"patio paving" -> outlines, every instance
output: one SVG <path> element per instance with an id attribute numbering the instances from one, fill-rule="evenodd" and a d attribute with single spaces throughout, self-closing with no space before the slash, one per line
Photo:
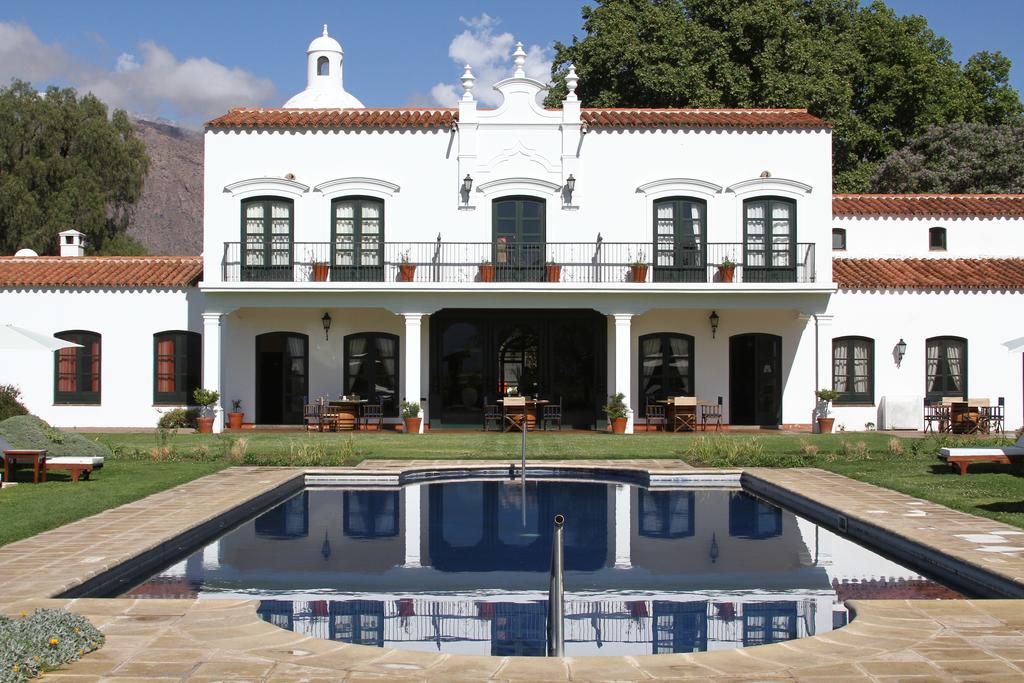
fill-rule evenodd
<path id="1" fill-rule="evenodd" d="M 188 530 L 221 525 L 226 509 L 253 507 L 279 489 L 301 485 L 306 469 L 240 468 L 229 469 L 0 549 L 0 610 L 10 615 L 44 606 L 65 607 L 88 617 L 108 635 L 104 648 L 47 677 L 70 681 L 184 680 L 201 681 L 232 680 L 648 680 L 929 681 L 933 680 L 1024 681 L 1024 600 L 923 601 L 852 601 L 856 619 L 841 629 L 810 638 L 740 650 L 657 656 L 540 658 L 463 656 L 382 649 L 319 640 L 276 628 L 257 617 L 255 600 L 54 599 L 60 594 L 141 553 L 157 553 Z M 748 483 L 823 502 L 853 523 L 873 524 L 886 532 L 910 537 L 1024 587 L 1024 531 L 821 471 L 749 469 L 743 475 Z M 496 462 L 446 461 L 376 461 L 364 467 L 308 470 L 316 473 L 345 474 L 453 467 L 494 467 Z M 678 461 L 546 461 L 530 465 L 640 469 L 657 474 L 700 473 Z"/>

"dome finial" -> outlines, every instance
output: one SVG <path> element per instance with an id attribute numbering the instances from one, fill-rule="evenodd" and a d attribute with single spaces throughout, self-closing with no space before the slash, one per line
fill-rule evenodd
<path id="1" fill-rule="evenodd" d="M 523 49 L 523 45 L 521 42 L 517 42 L 516 46 L 516 50 L 513 54 L 515 68 L 514 77 L 519 78 L 525 78 L 525 72 L 524 67 L 526 59 L 526 53 Z"/>
<path id="2" fill-rule="evenodd" d="M 325 23 L 323 26 L 322 36 L 327 37 L 328 35 L 328 25 Z"/>

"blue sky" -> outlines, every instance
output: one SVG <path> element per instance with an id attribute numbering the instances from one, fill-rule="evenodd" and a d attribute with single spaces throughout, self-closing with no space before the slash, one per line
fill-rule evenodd
<path id="1" fill-rule="evenodd" d="M 40 86 L 50 83 L 69 84 L 94 90 L 107 101 L 130 110 L 196 124 L 234 104 L 278 105 L 305 86 L 305 47 L 326 22 L 345 50 L 345 87 L 369 106 L 429 105 L 445 102 L 462 71 L 458 62 L 473 58 L 478 78 L 477 97 L 486 97 L 482 86 L 511 72 L 510 44 L 519 39 L 532 50 L 528 68 L 540 75 L 551 56 L 551 44 L 581 33 L 580 3 L 567 0 L 519 0 L 515 2 L 461 2 L 456 0 L 310 3 L 255 0 L 244 3 L 179 0 L 170 3 L 63 0 L 37 1 L 7 0 L 0 9 L 0 83 L 18 75 Z M 934 31 L 950 39 L 961 62 L 978 49 L 1002 50 L 1016 65 L 1010 79 L 1019 91 L 1024 85 L 1024 51 L 1018 33 L 1024 22 L 1024 2 L 1013 0 L 889 0 L 896 12 L 924 14 Z"/>

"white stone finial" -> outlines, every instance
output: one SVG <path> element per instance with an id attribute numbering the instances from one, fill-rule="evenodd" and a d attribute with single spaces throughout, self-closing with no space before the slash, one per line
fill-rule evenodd
<path id="1" fill-rule="evenodd" d="M 328 37 L 328 25 L 325 23 L 323 26 L 322 36 L 327 37 Z"/>
<path id="2" fill-rule="evenodd" d="M 576 72 L 574 64 L 570 64 L 565 80 L 568 93 L 565 99 L 568 101 L 577 101 L 578 97 L 575 93 L 579 79 Z"/>
<path id="3" fill-rule="evenodd" d="M 464 94 L 461 100 L 469 102 L 473 101 L 472 90 L 476 80 L 472 72 L 470 65 L 466 63 L 464 72 L 460 79 L 464 90 Z"/>
<path id="4" fill-rule="evenodd" d="M 526 53 L 523 49 L 523 45 L 521 42 L 517 42 L 516 46 L 516 50 L 513 54 L 515 68 L 514 77 L 519 78 L 525 78 L 525 72 L 524 67 L 526 59 Z"/>

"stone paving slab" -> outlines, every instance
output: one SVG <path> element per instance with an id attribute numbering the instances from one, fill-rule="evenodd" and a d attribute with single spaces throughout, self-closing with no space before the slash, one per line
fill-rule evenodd
<path id="1" fill-rule="evenodd" d="M 64 607 L 85 615 L 108 635 L 104 648 L 47 677 L 66 681 L 251 681 L 472 680 L 521 681 L 562 680 L 871 681 L 1024 681 L 1024 600 L 933 601 L 852 601 L 855 618 L 847 627 L 820 636 L 742 650 L 656 656 L 539 658 L 464 656 L 383 649 L 318 640 L 277 628 L 256 616 L 257 600 L 211 600 L 57 599 L 53 596 L 204 524 L 218 520 L 224 512 L 296 483 L 308 472 L 297 468 L 232 468 L 0 549 L 0 611 L 11 615 L 41 607 Z M 1020 554 L 1010 548 L 1024 544 L 1024 531 L 818 470 L 748 470 L 742 476 L 827 504 L 852 519 L 867 520 L 971 562 L 991 566 L 993 559 L 1006 577 L 1024 577 Z M 376 461 L 352 468 L 318 469 L 309 472 L 338 474 L 403 472 L 406 468 L 431 469 L 493 466 L 500 461 Z M 673 460 L 586 461 L 572 460 L 528 464 L 636 470 L 654 475 L 701 472 Z"/>

